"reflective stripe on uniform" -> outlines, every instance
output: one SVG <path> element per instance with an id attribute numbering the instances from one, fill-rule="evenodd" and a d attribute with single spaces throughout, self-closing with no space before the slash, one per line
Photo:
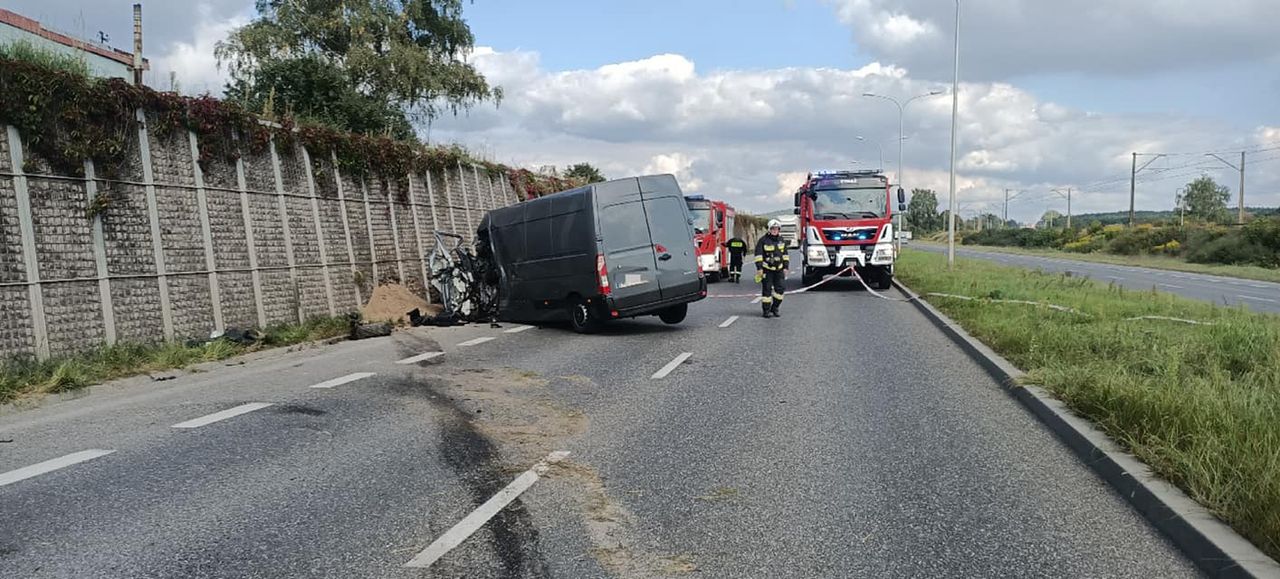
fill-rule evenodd
<path id="1" fill-rule="evenodd" d="M 764 251 L 770 251 L 770 252 L 775 250 L 775 246 L 773 245 L 764 245 L 763 248 Z"/>
<path id="2" fill-rule="evenodd" d="M 763 297 L 761 301 L 762 304 L 770 304 L 773 302 L 773 298 L 769 297 Z"/>
<path id="3" fill-rule="evenodd" d="M 763 256 L 755 256 L 755 257 L 754 261 L 758 263 L 763 261 Z"/>
<path id="4" fill-rule="evenodd" d="M 782 301 L 785 295 L 777 293 L 774 293 L 772 297 L 776 300 L 778 301 Z"/>

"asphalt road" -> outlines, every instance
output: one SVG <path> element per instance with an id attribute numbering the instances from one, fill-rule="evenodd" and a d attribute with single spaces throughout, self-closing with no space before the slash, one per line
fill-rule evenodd
<path id="1" fill-rule="evenodd" d="M 1197 575 L 1186 559 L 910 305 L 878 299 L 847 279 L 828 288 L 786 298 L 781 319 L 763 319 L 750 297 L 714 297 L 755 293 L 756 285 L 717 284 L 678 327 L 650 318 L 617 323 L 598 336 L 579 336 L 562 327 L 420 329 L 386 338 L 266 355 L 157 383 L 145 377 L 98 388 L 82 398 L 0 415 L 0 573 L 4 577 L 931 577 L 1173 577 Z M 424 570 L 404 565 L 553 449 L 572 453 L 474 535 Z M 19 469 L 91 449 L 114 452 L 15 481 Z M 173 426 L 250 403 L 272 404 L 222 420 L 184 429 Z M 395 361 L 433 350 L 445 355 L 412 365 Z M 310 387 L 355 373 L 374 373 L 331 388 Z M 651 377 L 687 352 L 688 356 L 661 378 Z"/>
<path id="2" fill-rule="evenodd" d="M 1114 283 L 1131 289 L 1164 291 L 1188 298 L 1230 305 L 1243 305 L 1254 311 L 1280 313 L 1280 284 L 1236 278 L 1089 262 L 1067 259 L 1014 254 L 957 247 L 956 252 L 958 256 L 993 261 L 1006 265 L 1040 269 L 1052 272 L 1070 271 L 1106 283 Z M 947 247 L 933 244 L 914 244 L 909 248 L 945 254 Z"/>

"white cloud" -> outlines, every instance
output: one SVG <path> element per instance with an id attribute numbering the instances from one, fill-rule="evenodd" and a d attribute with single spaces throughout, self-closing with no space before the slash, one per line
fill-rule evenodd
<path id="1" fill-rule="evenodd" d="M 1120 74 L 1182 69 L 1199 65 L 1260 61 L 1280 55 L 1280 37 L 1274 34 L 1274 23 L 1280 19 L 1280 3 L 1273 0 L 1220 0 L 1210 3 L 1197 0 L 1115 0 L 1084 2 L 1008 0 L 964 0 L 962 14 L 962 66 L 967 78 L 998 79 L 1029 73 L 1083 72 Z M 919 78 L 949 78 L 956 3 L 945 1 L 889 0 L 826 0 L 835 7 L 839 18 L 854 30 L 853 42 L 879 60 L 901 64 Z"/>
<path id="2" fill-rule="evenodd" d="M 197 4 L 197 10 L 203 16 L 194 32 L 194 40 L 174 42 L 162 56 L 152 58 L 148 84 L 158 89 L 167 90 L 172 89 L 171 74 L 180 92 L 193 95 L 207 93 L 220 96 L 229 77 L 226 69 L 220 69 L 214 54 L 214 48 L 217 42 L 225 39 L 232 30 L 248 23 L 249 19 L 245 14 L 219 20 L 214 18 L 209 4 Z"/>
<path id="3" fill-rule="evenodd" d="M 806 170 L 849 167 L 852 160 L 876 157 L 875 145 L 853 140 L 857 134 L 885 144 L 886 162 L 896 158 L 897 115 L 892 104 L 861 96 L 869 91 L 901 98 L 934 90 L 938 85 L 913 78 L 900 68 L 873 63 L 856 70 L 817 68 L 700 72 L 689 58 L 670 54 L 588 70 L 549 72 L 541 69 L 536 53 L 507 53 L 481 48 L 472 60 L 492 81 L 505 87 L 507 97 L 500 107 L 481 106 L 464 117 L 440 119 L 433 129 L 433 139 L 496 145 L 501 161 L 532 165 L 592 162 L 611 177 L 656 172 L 675 173 L 685 189 L 726 199 L 750 211 L 785 209 Z M 1212 120 L 1168 116 L 1095 114 L 1044 101 L 1010 83 L 969 83 L 961 86 L 957 190 L 963 209 L 1003 206 L 1004 189 L 1032 190 L 1010 206 L 1011 217 L 1031 219 L 1056 202 L 1047 189 L 1069 186 L 1080 192 L 1072 199 L 1076 212 L 1128 209 L 1128 175 L 1132 151 L 1202 151 L 1280 143 L 1280 128 L 1258 127 L 1247 140 L 1234 128 Z M 931 187 L 947 198 L 951 99 L 943 96 L 915 101 L 907 111 L 904 146 L 906 187 Z M 1178 161 L 1161 161 L 1141 176 L 1138 206 L 1156 208 L 1172 206 L 1173 191 L 1190 177 L 1189 171 L 1209 170 L 1223 182 L 1234 183 L 1234 177 L 1209 165 L 1178 169 Z M 1280 176 L 1264 156 L 1250 171 L 1251 202 L 1280 204 Z"/>

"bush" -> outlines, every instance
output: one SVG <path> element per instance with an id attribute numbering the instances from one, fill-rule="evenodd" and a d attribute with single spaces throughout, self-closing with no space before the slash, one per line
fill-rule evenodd
<path id="1" fill-rule="evenodd" d="M 1186 259 L 1192 263 L 1238 265 L 1263 265 L 1275 259 L 1275 253 L 1268 251 L 1265 247 L 1247 240 L 1241 231 L 1232 231 L 1226 234 L 1213 239 L 1204 244 L 1189 249 L 1186 254 Z"/>
<path id="2" fill-rule="evenodd" d="M 1151 227 L 1146 225 L 1114 234 L 1108 243 L 1107 252 L 1120 255 L 1136 255 L 1161 252 L 1161 247 L 1167 247 L 1170 242 L 1175 241 L 1182 243 L 1179 239 L 1182 235 L 1182 231 L 1178 228 L 1168 227 Z"/>
<path id="3" fill-rule="evenodd" d="M 1280 216 L 1262 219 L 1256 219 L 1243 227 L 1242 234 L 1246 241 L 1263 249 L 1266 253 L 1257 264 L 1266 267 L 1280 267 Z"/>

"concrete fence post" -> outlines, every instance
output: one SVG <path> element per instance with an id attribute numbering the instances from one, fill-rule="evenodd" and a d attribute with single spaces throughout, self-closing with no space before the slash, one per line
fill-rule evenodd
<path id="1" fill-rule="evenodd" d="M 415 186 L 414 176 L 411 172 L 408 176 L 409 196 L 409 209 L 411 213 L 415 241 L 418 248 L 418 259 L 421 271 L 423 290 L 429 303 L 429 297 L 430 293 L 428 290 L 430 284 L 429 273 L 426 260 L 427 258 L 418 211 L 419 204 L 414 196 Z"/>
<path id="2" fill-rule="evenodd" d="M 368 188 L 366 179 L 362 177 L 361 182 L 362 200 L 364 205 L 365 215 L 365 220 L 370 250 L 370 257 L 372 276 L 371 287 L 376 288 L 380 283 L 379 271 L 374 232 L 371 216 Z"/>
<path id="3" fill-rule="evenodd" d="M 102 311 L 104 328 L 104 337 L 106 345 L 114 345 L 117 341 L 117 337 L 109 271 L 107 264 L 104 232 L 103 228 L 102 215 L 96 213 L 93 218 L 91 238 L 99 289 L 99 297 Z M 98 195 L 95 168 L 91 159 L 84 162 L 85 172 L 87 201 L 91 205 L 95 202 Z"/>
<path id="4" fill-rule="evenodd" d="M 457 163 L 458 183 L 461 189 L 462 193 L 464 211 L 467 227 L 466 233 L 462 237 L 468 242 L 472 241 L 474 227 L 472 223 L 471 206 L 465 181 L 464 174 L 460 160 Z"/>
<path id="5" fill-rule="evenodd" d="M 156 190 L 155 185 L 147 123 L 143 109 L 136 109 L 136 118 L 138 122 L 139 140 L 145 192 L 155 266 L 157 274 L 164 337 L 166 341 L 173 341 L 175 337 L 173 316 L 168 284 L 167 268 L 165 261 Z"/>
<path id="6" fill-rule="evenodd" d="M 355 277 L 358 272 L 349 222 L 349 217 L 343 184 L 340 173 L 336 152 L 331 150 L 330 153 L 339 203 L 347 255 L 352 275 L 352 283 L 355 289 L 356 303 L 356 309 L 363 307 L 364 301 L 359 283 L 355 283 Z"/>
<path id="7" fill-rule="evenodd" d="M 236 161 L 236 176 L 243 221 L 256 313 L 259 327 L 265 327 L 267 323 L 264 300 L 255 239 L 252 220 L 252 213 L 243 158 L 239 157 Z"/>
<path id="8" fill-rule="evenodd" d="M 404 284 L 406 280 L 402 249 L 395 207 L 395 196 L 392 188 L 388 186 L 386 189 L 386 200 L 388 207 L 388 212 L 392 236 L 395 260 L 396 260 L 396 269 L 400 283 Z"/>
<path id="9" fill-rule="evenodd" d="M 50 349 L 35 237 L 33 216 L 30 202 L 29 187 L 24 166 L 24 153 L 20 135 L 15 127 L 7 125 L 7 132 L 12 170 L 14 174 L 14 185 L 18 216 L 18 223 L 29 304 L 31 309 L 32 333 L 34 340 L 34 351 L 37 359 L 43 360 L 50 357 Z"/>
<path id="10" fill-rule="evenodd" d="M 305 147 L 299 147 L 302 155 L 308 190 L 311 200 L 311 205 L 316 235 L 322 274 L 326 294 L 329 316 L 336 316 L 336 307 L 334 297 L 333 286 L 331 282 L 329 260 L 319 207 L 319 200 L 316 189 L 316 184 L 314 178 L 310 153 Z"/>
<path id="11" fill-rule="evenodd" d="M 215 331 L 220 332 L 225 329 L 216 261 L 214 253 L 212 232 L 208 207 L 208 202 L 203 173 L 199 163 L 199 154 L 197 137 L 193 131 L 187 131 L 189 146 L 191 155 L 197 200 L 198 215 L 200 223 L 210 295 L 211 305 Z"/>
<path id="12" fill-rule="evenodd" d="M 269 148 L 278 203 L 279 217 L 282 225 L 286 256 L 290 281 L 295 299 L 296 318 L 299 323 L 303 322 L 305 317 L 303 312 L 302 299 L 298 290 L 298 278 L 290 224 L 283 184 L 281 165 L 275 140 L 273 137 L 269 144 Z"/>
<path id="13" fill-rule="evenodd" d="M 454 209 L 455 207 L 454 202 L 450 193 L 448 170 L 442 167 L 441 173 L 447 212 L 449 216 L 450 228 L 450 233 L 457 234 L 458 230 L 456 222 Z"/>

